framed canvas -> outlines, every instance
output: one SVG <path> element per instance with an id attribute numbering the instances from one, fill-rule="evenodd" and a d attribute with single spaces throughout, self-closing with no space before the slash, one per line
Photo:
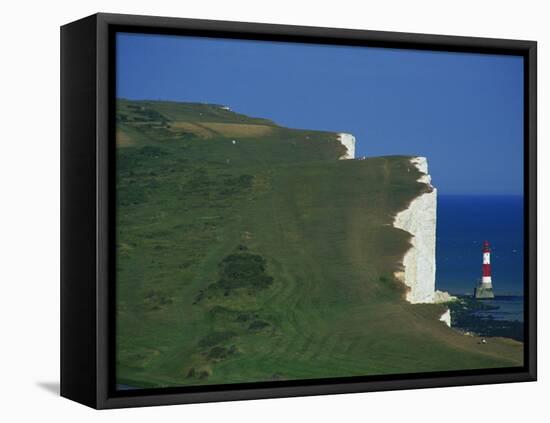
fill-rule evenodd
<path id="1" fill-rule="evenodd" d="M 61 395 L 95 408 L 105 408 L 527 381 L 536 380 L 536 42 L 524 41 L 107 14 L 97 14 L 61 27 Z"/>

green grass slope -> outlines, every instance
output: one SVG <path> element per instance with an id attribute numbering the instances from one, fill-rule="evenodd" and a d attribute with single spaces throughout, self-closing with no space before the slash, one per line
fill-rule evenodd
<path id="1" fill-rule="evenodd" d="M 409 244 L 409 234 L 392 226 L 394 215 L 428 187 L 415 181 L 419 176 L 406 157 L 382 157 L 359 161 L 337 161 L 345 152 L 334 133 L 283 128 L 270 121 L 237 114 L 216 105 L 119 100 L 117 111 L 117 382 L 139 387 L 153 387 L 335 377 L 515 366 L 522 365 L 522 343 L 497 337 L 482 345 L 476 337 L 460 335 L 437 320 L 445 307 L 438 305 L 410 305 L 404 299 L 405 287 L 393 277 Z"/>

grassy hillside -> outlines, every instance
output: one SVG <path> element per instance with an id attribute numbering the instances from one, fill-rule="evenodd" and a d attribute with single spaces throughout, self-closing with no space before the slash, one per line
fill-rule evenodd
<path id="1" fill-rule="evenodd" d="M 404 286 L 393 277 L 409 244 L 408 233 L 392 227 L 393 216 L 426 188 L 406 157 L 382 157 L 359 161 L 337 161 L 345 152 L 334 133 L 283 128 L 270 121 L 236 114 L 217 105 L 119 100 L 117 111 L 117 275 L 117 381 L 138 387 L 152 387 L 468 369 L 522 365 L 522 343 L 496 337 L 483 345 L 474 337 L 460 335 L 437 320 L 445 307 L 437 305 L 410 305 L 404 299 Z"/>

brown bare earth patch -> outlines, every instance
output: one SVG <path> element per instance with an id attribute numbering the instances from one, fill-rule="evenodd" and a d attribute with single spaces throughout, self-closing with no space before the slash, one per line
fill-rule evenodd
<path id="1" fill-rule="evenodd" d="M 273 127 L 266 125 L 247 124 L 235 123 L 202 122 L 200 124 L 218 133 L 227 137 L 256 137 L 266 135 L 273 131 Z"/>
<path id="2" fill-rule="evenodd" d="M 200 124 L 196 123 L 184 122 L 172 122 L 169 126 L 178 133 L 180 129 L 181 130 L 192 133 L 200 137 L 206 139 L 211 138 L 216 135 L 216 133 Z"/>
<path id="3" fill-rule="evenodd" d="M 116 143 L 117 147 L 127 147 L 133 145 L 134 143 L 130 136 L 125 132 L 119 129 L 117 129 L 116 134 Z"/>
<path id="4" fill-rule="evenodd" d="M 192 133 L 201 138 L 208 139 L 216 136 L 250 138 L 264 136 L 270 134 L 274 128 L 268 125 L 252 124 L 227 123 L 213 122 L 180 122 L 172 122 L 170 125 L 173 131 L 177 132 L 181 130 Z"/>
<path id="5" fill-rule="evenodd" d="M 222 135 L 230 137 L 251 137 L 264 136 L 270 134 L 273 130 L 273 126 L 254 124 L 221 123 L 211 122 L 201 122 L 201 125 L 210 129 Z"/>

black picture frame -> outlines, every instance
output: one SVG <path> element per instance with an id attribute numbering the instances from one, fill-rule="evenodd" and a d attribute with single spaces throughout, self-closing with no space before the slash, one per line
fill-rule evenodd
<path id="1" fill-rule="evenodd" d="M 537 44 L 533 41 L 525 41 L 372 31 L 233 22 L 98 13 L 61 27 L 61 395 L 96 409 L 313 395 L 513 382 L 533 381 L 537 378 L 536 265 L 536 218 Z M 178 388 L 146 389 L 126 392 L 114 390 L 114 319 L 113 312 L 114 290 L 114 166 L 114 105 L 115 97 L 114 36 L 117 31 L 162 34 L 169 34 L 340 45 L 367 46 L 442 51 L 489 53 L 520 55 L 524 58 L 524 103 L 525 293 L 525 358 L 523 367 L 404 375 L 273 382 Z"/>

